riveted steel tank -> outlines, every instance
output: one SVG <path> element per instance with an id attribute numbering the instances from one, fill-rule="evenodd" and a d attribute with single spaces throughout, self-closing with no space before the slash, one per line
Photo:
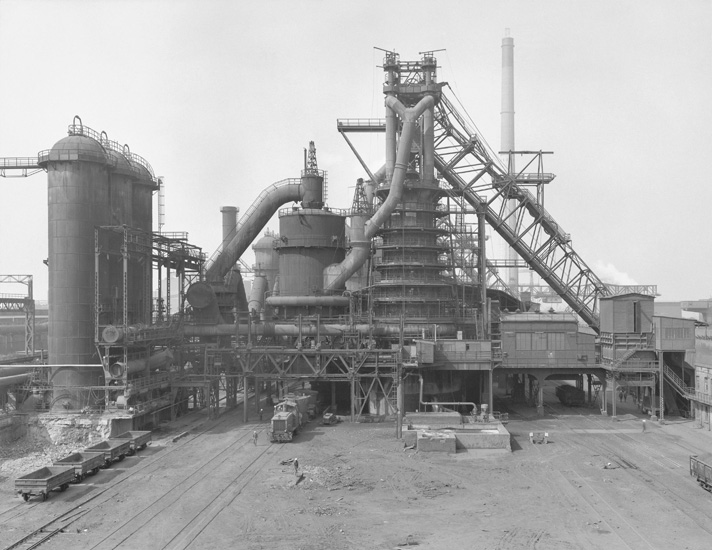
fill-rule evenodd
<path id="1" fill-rule="evenodd" d="M 94 345 L 94 226 L 111 225 L 111 206 L 109 176 L 111 161 L 104 148 L 94 139 L 80 135 L 71 135 L 56 143 L 43 160 L 48 173 L 49 240 L 48 244 L 49 290 L 49 316 L 48 341 L 49 363 L 57 365 L 81 365 L 99 362 Z M 77 367 L 57 367 L 52 369 L 51 380 L 54 386 L 77 386 L 98 385 L 103 370 Z M 54 401 L 59 407 L 80 408 L 87 405 L 82 395 L 76 390 L 67 389 L 55 391 Z M 103 279 L 108 282 L 106 266 Z"/>
<path id="2" fill-rule="evenodd" d="M 98 268 L 100 308 L 104 301 L 116 301 L 116 294 L 121 291 L 121 259 L 107 253 L 98 262 L 95 252 L 95 228 L 102 226 L 131 226 L 150 232 L 152 220 L 151 202 L 154 185 L 152 176 L 144 166 L 138 166 L 111 148 L 110 142 L 82 125 L 70 125 L 70 135 L 56 143 L 51 150 L 39 153 L 40 163 L 48 172 L 48 223 L 49 313 L 48 341 L 49 363 L 57 366 L 51 370 L 51 382 L 55 386 L 53 408 L 72 410 L 94 405 L 88 401 L 90 393 L 78 388 L 84 386 L 102 385 L 103 369 L 83 366 L 100 363 L 95 346 L 95 272 Z M 129 295 L 145 292 L 150 294 L 150 260 L 147 268 L 129 269 Z M 100 245 L 120 251 L 121 237 L 106 238 Z M 146 322 L 146 312 L 150 313 L 150 300 L 147 304 L 144 297 L 143 313 L 130 322 Z M 105 317 L 100 324 L 111 320 Z"/>
<path id="3" fill-rule="evenodd" d="M 323 209 L 295 208 L 281 210 L 279 214 L 280 228 L 280 237 L 276 242 L 279 255 L 280 296 L 300 296 L 317 295 L 323 293 L 323 271 L 328 265 L 342 261 L 345 255 L 345 213 Z"/>

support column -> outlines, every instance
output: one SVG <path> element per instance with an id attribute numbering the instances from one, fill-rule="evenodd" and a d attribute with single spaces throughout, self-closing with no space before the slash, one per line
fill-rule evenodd
<path id="1" fill-rule="evenodd" d="M 612 372 L 612 390 L 611 394 L 612 398 L 612 418 L 616 418 L 617 411 L 616 410 L 616 403 L 617 405 L 616 396 L 616 383 L 615 372 Z"/>
<path id="2" fill-rule="evenodd" d="M 351 391 L 351 422 L 355 422 L 355 408 L 356 404 L 355 381 L 355 377 L 353 373 L 350 379 Z"/>
<path id="3" fill-rule="evenodd" d="M 537 412 L 538 416 L 544 416 L 543 397 L 543 383 L 539 383 L 538 389 L 537 404 Z"/>
<path id="4" fill-rule="evenodd" d="M 489 407 L 491 415 L 494 411 L 493 396 L 493 371 L 491 366 L 489 372 L 488 391 Z"/>
<path id="5" fill-rule="evenodd" d="M 400 359 L 399 359 L 396 366 L 396 406 L 396 439 L 402 439 L 402 422 L 403 400 L 402 373 L 402 365 Z"/>
<path id="6" fill-rule="evenodd" d="M 659 389 L 660 395 L 659 404 L 660 408 L 659 419 L 660 424 L 664 424 L 664 381 L 663 362 L 664 352 L 661 351 L 659 354 Z"/>
<path id="7" fill-rule="evenodd" d="M 588 403 L 591 404 L 592 400 L 592 387 L 591 389 L 592 383 L 592 376 L 591 374 L 587 374 L 588 390 Z"/>
<path id="8" fill-rule="evenodd" d="M 261 390 L 262 380 L 257 378 L 254 379 L 255 395 L 255 411 L 257 416 L 259 417 L 259 413 L 261 405 Z"/>
<path id="9" fill-rule="evenodd" d="M 248 399 L 248 378 L 244 376 L 243 381 L 243 422 L 247 423 L 248 419 L 248 406 L 249 402 Z"/>

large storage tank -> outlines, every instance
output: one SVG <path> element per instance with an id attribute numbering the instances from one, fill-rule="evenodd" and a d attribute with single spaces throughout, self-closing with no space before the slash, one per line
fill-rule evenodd
<path id="1" fill-rule="evenodd" d="M 280 296 L 311 296 L 323 294 L 323 271 L 328 265 L 342 261 L 345 255 L 345 213 L 328 210 L 295 207 L 280 211 L 279 215 L 281 236 L 277 243 L 279 258 Z"/>
<path id="2" fill-rule="evenodd" d="M 51 370 L 52 385 L 72 387 L 55 390 L 53 407 L 72 410 L 92 405 L 89 401 L 89 392 L 81 391 L 78 386 L 102 385 L 103 370 L 81 367 L 100 362 L 94 343 L 95 333 L 95 228 L 101 226 L 133 226 L 150 232 L 152 220 L 151 196 L 155 187 L 152 176 L 144 166 L 138 166 L 113 149 L 105 137 L 84 126 L 75 117 L 75 123 L 69 127 L 69 136 L 56 143 L 51 150 L 40 153 L 39 160 L 48 172 L 48 238 L 49 304 L 48 353 L 49 364 L 60 365 Z M 121 262 L 107 253 L 98 264 L 99 294 L 100 304 L 121 303 Z M 129 268 L 129 296 L 150 292 L 150 260 L 147 266 Z M 150 312 L 150 304 L 144 296 L 141 308 L 143 312 L 130 322 L 146 322 L 146 312 Z M 121 238 L 107 236 L 103 245 L 120 250 Z M 119 316 L 114 307 L 111 316 Z"/>

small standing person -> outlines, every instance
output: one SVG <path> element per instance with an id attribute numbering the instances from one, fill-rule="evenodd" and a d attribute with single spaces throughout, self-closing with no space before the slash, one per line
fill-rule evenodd
<path id="1" fill-rule="evenodd" d="M 295 474 L 298 478 L 299 463 L 298 458 L 295 458 L 293 462 Z"/>
<path id="2" fill-rule="evenodd" d="M 259 411 L 259 420 L 262 421 L 263 417 L 263 411 L 262 407 Z"/>
<path id="3" fill-rule="evenodd" d="M 253 442 L 255 446 L 257 445 L 258 433 L 256 430 L 254 431 L 253 432 Z"/>
<path id="4" fill-rule="evenodd" d="M 645 433 L 646 431 L 646 421 L 644 418 L 642 421 L 642 432 Z"/>

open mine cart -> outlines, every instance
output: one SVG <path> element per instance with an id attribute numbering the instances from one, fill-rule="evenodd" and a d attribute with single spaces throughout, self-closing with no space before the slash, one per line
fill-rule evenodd
<path id="1" fill-rule="evenodd" d="M 122 461 L 129 452 L 130 450 L 130 441 L 123 439 L 116 439 L 114 440 L 106 440 L 84 449 L 84 452 L 99 452 L 104 454 L 104 463 L 103 468 L 108 468 L 114 460 Z"/>
<path id="2" fill-rule="evenodd" d="M 71 467 L 67 467 L 47 466 L 25 475 L 15 480 L 15 491 L 27 502 L 31 496 L 41 496 L 43 501 L 47 500 L 50 491 L 55 490 L 64 491 L 75 478 L 75 470 Z"/>
<path id="3" fill-rule="evenodd" d="M 139 450 L 143 449 L 152 441 L 152 431 L 128 431 L 118 435 L 110 437 L 109 440 L 129 440 L 130 444 L 130 448 L 128 454 L 131 455 L 135 454 Z"/>
<path id="4" fill-rule="evenodd" d="M 89 474 L 96 474 L 105 462 L 104 453 L 100 452 L 75 452 L 61 459 L 54 461 L 54 466 L 63 467 L 74 467 L 75 475 L 74 481 L 78 482 L 82 480 Z"/>

